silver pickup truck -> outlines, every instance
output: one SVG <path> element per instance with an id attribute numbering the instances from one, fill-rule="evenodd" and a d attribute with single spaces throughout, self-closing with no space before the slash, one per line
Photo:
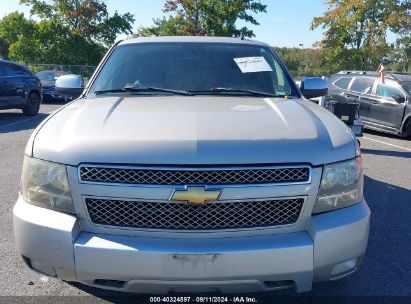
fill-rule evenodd
<path id="1" fill-rule="evenodd" d="M 284 64 L 269 45 L 254 41 L 230 38 L 188 37 L 133 38 L 113 46 L 101 63 L 86 88 L 73 87 L 62 77 L 56 83 L 57 90 L 84 91 L 80 97 L 48 117 L 32 134 L 25 152 L 20 195 L 14 209 L 14 228 L 17 247 L 28 267 L 45 275 L 107 289 L 140 293 L 195 292 L 251 292 L 293 288 L 298 292 L 310 291 L 313 283 L 343 278 L 355 271 L 363 260 L 368 240 L 370 211 L 363 197 L 363 174 L 360 150 L 350 129 L 328 111 L 304 99 L 326 94 L 327 88 L 320 78 L 305 78 L 298 89 Z"/>

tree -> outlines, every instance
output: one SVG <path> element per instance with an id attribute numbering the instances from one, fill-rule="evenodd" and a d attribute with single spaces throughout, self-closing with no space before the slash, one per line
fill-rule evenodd
<path id="1" fill-rule="evenodd" d="M 303 76 L 308 76 L 313 75 L 317 76 L 328 75 L 330 71 L 327 68 L 327 67 L 324 55 L 324 50 L 319 48 L 312 48 L 304 49 L 293 47 L 295 48 L 281 47 L 275 47 L 274 49 L 277 51 L 291 73 L 295 78 L 299 78 Z"/>
<path id="2" fill-rule="evenodd" d="M 105 2 L 101 0 L 20 0 L 20 4 L 32 5 L 31 14 L 39 16 L 42 19 L 50 19 L 61 24 L 72 33 L 75 33 L 86 39 L 93 39 L 108 45 L 113 44 L 118 34 L 132 34 L 132 26 L 134 22 L 134 17 L 131 13 L 127 13 L 120 15 L 117 11 L 110 17 Z"/>
<path id="3" fill-rule="evenodd" d="M 5 38 L 0 38 L 0 59 L 8 59 L 8 50 L 9 46 Z"/>
<path id="4" fill-rule="evenodd" d="M 37 29 L 35 22 L 30 20 L 26 19 L 23 13 L 13 12 L 6 16 L 0 20 L 0 36 L 3 40 L 3 47 L 7 46 L 7 49 L 3 49 L 2 52 L 6 55 L 5 58 L 9 59 L 18 59 L 14 56 L 16 47 L 19 45 L 21 54 L 26 54 L 30 58 L 35 58 L 38 54 L 33 46 L 35 42 L 34 40 L 34 36 Z"/>
<path id="5" fill-rule="evenodd" d="M 375 69 L 383 58 L 390 52 L 390 47 L 386 40 L 387 30 L 397 34 L 401 37 L 411 37 L 411 21 L 410 14 L 411 2 L 408 0 L 326 0 L 328 8 L 324 15 L 313 19 L 311 26 L 312 30 L 320 26 L 325 30 L 324 39 L 316 45 L 326 50 L 327 61 L 332 70 L 345 69 Z"/>
<path id="6" fill-rule="evenodd" d="M 21 36 L 26 35 L 32 35 L 35 30 L 35 22 L 30 20 L 26 19 L 23 13 L 13 12 L 6 16 L 0 20 L 0 36 L 4 39 L 10 44 L 16 42 Z"/>
<path id="7" fill-rule="evenodd" d="M 10 59 L 28 64 L 39 63 L 47 63 L 79 65 L 95 65 L 99 62 L 109 46 L 114 43 L 118 34 L 132 34 L 133 14 L 128 13 L 121 15 L 116 12 L 110 16 L 104 0 L 21 0 L 20 4 L 31 5 L 31 15 L 37 16 L 40 21 L 28 20 L 22 13 L 14 12 L 0 19 L 0 37 L 4 39 L 8 47 L 7 52 Z"/>
<path id="8" fill-rule="evenodd" d="M 153 20 L 154 24 L 152 27 L 143 27 L 138 30 L 136 36 L 184 35 L 203 36 L 219 36 L 238 37 L 242 34 L 247 37 L 255 37 L 254 32 L 246 27 L 241 28 L 237 28 L 236 23 L 239 20 L 256 25 L 260 25 L 252 14 L 256 14 L 262 12 L 266 12 L 266 5 L 264 5 L 258 0 L 166 0 L 164 7 L 163 12 L 171 14 L 167 17 Z"/>
<path id="9" fill-rule="evenodd" d="M 94 65 L 98 63 L 106 50 L 105 46 L 93 40 L 84 38 L 75 32 L 71 32 L 60 23 L 52 20 L 45 20 L 38 22 L 26 19 L 22 13 L 14 12 L 0 20 L 0 36 L 6 41 L 7 49 L 2 51 L 7 54 L 6 58 L 27 64 L 46 63 L 80 65 Z"/>

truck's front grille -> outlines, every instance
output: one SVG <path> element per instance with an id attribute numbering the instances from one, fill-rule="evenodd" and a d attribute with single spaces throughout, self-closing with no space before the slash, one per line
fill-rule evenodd
<path id="1" fill-rule="evenodd" d="M 80 166 L 79 173 L 81 181 L 90 183 L 123 184 L 160 185 L 225 185 L 258 184 L 299 183 L 308 183 L 310 179 L 310 168 L 306 166 L 292 167 L 239 168 L 213 168 L 189 169 L 185 168 L 179 169 L 171 169 L 163 168 L 159 169 L 147 168 L 119 167 L 86 165 Z"/>
<path id="2" fill-rule="evenodd" d="M 90 218 L 93 223 L 103 225 L 134 228 L 181 230 L 210 230 L 240 228 L 250 228 L 294 224 L 299 218 L 305 199 L 301 198 L 273 199 L 241 201 L 213 201 L 200 206 L 183 203 L 179 203 L 168 201 L 158 201 L 126 200 L 91 198 L 86 198 L 86 203 Z"/>

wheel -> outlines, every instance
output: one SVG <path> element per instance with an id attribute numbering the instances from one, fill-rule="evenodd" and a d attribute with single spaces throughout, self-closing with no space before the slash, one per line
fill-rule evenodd
<path id="1" fill-rule="evenodd" d="M 24 115 L 31 116 L 37 115 L 39 111 L 41 102 L 40 96 L 36 93 L 30 93 L 27 99 L 27 100 L 26 104 L 22 107 L 22 111 Z"/>

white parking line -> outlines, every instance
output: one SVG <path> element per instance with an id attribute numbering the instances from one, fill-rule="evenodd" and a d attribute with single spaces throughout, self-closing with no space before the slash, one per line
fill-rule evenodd
<path id="1" fill-rule="evenodd" d="M 361 137 L 364 139 L 365 139 L 376 142 L 384 144 L 390 146 L 394 147 L 408 151 L 410 151 L 411 153 L 411 149 L 396 145 L 385 142 L 370 138 L 366 137 Z"/>

